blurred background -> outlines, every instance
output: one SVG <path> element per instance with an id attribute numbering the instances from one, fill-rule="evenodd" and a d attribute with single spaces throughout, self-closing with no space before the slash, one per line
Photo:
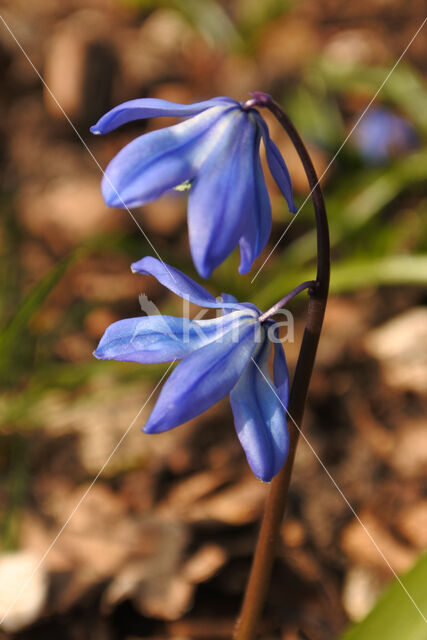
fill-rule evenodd
<path id="1" fill-rule="evenodd" d="M 144 293 L 165 313 L 181 315 L 181 302 L 151 279 L 130 274 L 130 263 L 153 252 L 127 212 L 105 208 L 100 193 L 101 169 L 125 143 L 144 131 L 173 123 L 171 119 L 136 122 L 104 137 L 92 137 L 87 129 L 110 107 L 135 97 L 156 97 L 185 103 L 225 94 L 244 101 L 252 89 L 272 93 L 298 126 L 322 179 L 330 221 L 333 255 L 331 295 L 304 423 L 307 438 L 397 574 L 412 569 L 405 583 L 420 608 L 427 606 L 427 566 L 420 554 L 427 544 L 427 503 L 423 488 L 427 458 L 425 419 L 427 379 L 427 197 L 425 192 L 427 111 L 425 30 L 419 34 L 329 169 L 329 164 L 425 17 L 422 1 L 374 0 L 352 3 L 335 0 L 107 0 L 2 0 L 0 28 L 1 119 L 0 124 L 1 201 L 0 450 L 0 617 L 6 614 L 0 638 L 24 640 L 105 640 L 229 638 L 240 605 L 267 488 L 251 475 L 234 432 L 228 401 L 190 422 L 159 437 L 139 433 L 153 405 L 151 400 L 116 447 L 167 367 L 95 361 L 91 354 L 107 325 L 116 320 L 141 314 L 137 295 Z M 301 440 L 261 637 L 265 640 L 331 640 L 367 615 L 394 576 L 307 445 Z M 206 285 L 216 295 L 226 291 L 266 309 L 295 285 L 314 276 L 315 240 L 311 202 L 307 203 L 255 281 L 250 283 L 268 250 L 247 277 L 238 276 L 235 252 Z M 163 259 L 196 278 L 188 248 L 185 193 L 174 193 L 133 212 Z M 421 617 L 399 585 L 393 585 L 372 615 L 345 638 L 425 638 Z M 267 117 L 272 135 L 288 163 L 298 206 L 309 194 L 305 176 L 285 134 Z M 274 217 L 271 249 L 292 218 L 267 172 Z M 290 305 L 295 315 L 295 343 L 285 345 L 292 372 L 304 323 L 305 300 L 303 295 Z M 76 128 L 72 128 L 8 30 L 8 26 Z M 414 625 L 421 635 L 401 633 L 396 617 Z M 66 525 L 49 554 L 44 553 Z"/>

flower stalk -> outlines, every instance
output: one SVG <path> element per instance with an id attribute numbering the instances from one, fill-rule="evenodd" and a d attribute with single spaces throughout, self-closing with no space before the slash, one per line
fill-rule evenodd
<path id="1" fill-rule="evenodd" d="M 270 581 L 279 532 L 285 509 L 298 439 L 309 385 L 321 331 L 328 295 L 330 271 L 330 248 L 328 222 L 322 192 L 312 161 L 300 136 L 289 118 L 278 104 L 267 94 L 254 92 L 244 108 L 265 107 L 275 116 L 290 138 L 302 162 L 309 184 L 314 207 L 317 235 L 317 274 L 315 283 L 303 283 L 299 289 L 309 287 L 310 294 L 305 327 L 293 381 L 287 413 L 290 442 L 286 463 L 280 472 L 273 478 L 266 503 L 251 570 L 234 636 L 234 640 L 255 640 Z M 283 300 L 277 304 L 283 305 Z"/>
<path id="2" fill-rule="evenodd" d="M 284 307 L 295 297 L 304 290 L 309 289 L 310 296 L 314 290 L 317 286 L 317 281 L 307 281 L 302 283 L 293 289 L 285 296 L 268 310 L 259 317 L 259 322 L 263 322 L 274 315 L 278 311 Z"/>

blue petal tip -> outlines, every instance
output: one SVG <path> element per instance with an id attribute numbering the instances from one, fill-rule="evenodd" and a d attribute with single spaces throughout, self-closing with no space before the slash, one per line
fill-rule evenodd
<path id="1" fill-rule="evenodd" d="M 127 208 L 124 201 L 117 192 L 108 182 L 104 177 L 101 187 L 102 195 L 107 206 L 111 207 L 120 208 Z"/>
<path id="2" fill-rule="evenodd" d="M 241 275 L 244 275 L 250 272 L 251 268 L 252 265 L 248 266 L 245 266 L 239 265 L 238 269 L 238 273 Z"/>
<path id="3" fill-rule="evenodd" d="M 141 431 L 145 434 L 149 434 L 151 435 L 156 433 L 155 429 L 153 432 L 153 428 L 154 427 L 150 426 L 150 419 L 148 419 L 146 424 L 141 428 Z"/>
<path id="4" fill-rule="evenodd" d="M 205 266 L 198 266 L 196 265 L 197 270 L 200 276 L 204 279 L 209 279 L 212 273 L 213 269 L 209 267 Z"/>

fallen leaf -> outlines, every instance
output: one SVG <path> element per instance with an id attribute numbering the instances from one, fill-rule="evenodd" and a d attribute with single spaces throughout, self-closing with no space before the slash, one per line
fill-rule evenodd
<path id="1" fill-rule="evenodd" d="M 211 578 L 225 563 L 227 559 L 227 555 L 224 549 L 218 545 L 211 543 L 203 546 L 186 562 L 181 572 L 182 576 L 191 583 L 199 583 L 204 582 Z"/>
<path id="2" fill-rule="evenodd" d="M 2 618 L 2 626 L 6 631 L 15 632 L 27 626 L 37 619 L 43 609 L 47 599 L 48 583 L 46 571 L 43 567 L 38 567 L 39 557 L 28 551 L 19 551 L 0 554 L 0 618 Z"/>
<path id="3" fill-rule="evenodd" d="M 422 550 L 427 548 L 427 500 L 421 500 L 411 505 L 400 512 L 396 525 L 400 533 L 417 549 Z"/>
<path id="4" fill-rule="evenodd" d="M 268 488 L 267 484 L 261 482 L 253 476 L 248 476 L 241 482 L 216 494 L 212 497 L 195 503 L 189 508 L 185 514 L 186 519 L 190 522 L 197 522 L 209 520 L 215 520 L 232 525 L 237 525 L 246 524 L 258 519 Z"/>
<path id="5" fill-rule="evenodd" d="M 370 355 L 380 361 L 385 380 L 391 387 L 408 390 L 422 394 L 426 394 L 427 384 L 427 307 L 416 307 L 407 311 L 368 333 L 364 342 L 365 348 Z"/>
<path id="6" fill-rule="evenodd" d="M 342 599 L 345 610 L 351 621 L 357 622 L 364 618 L 369 612 L 376 601 L 381 590 L 382 583 L 378 578 L 378 574 L 365 566 L 356 566 L 350 568 L 347 572 L 343 586 Z"/>
<path id="7" fill-rule="evenodd" d="M 381 552 L 396 572 L 401 573 L 411 567 L 416 558 L 416 553 L 408 547 L 397 541 L 383 523 L 373 514 L 367 511 L 362 511 L 359 515 L 361 521 L 375 543 L 373 543 L 364 529 L 358 521 L 353 521 L 345 527 L 341 537 L 341 547 L 354 564 L 373 566 L 385 572 L 389 571 L 386 560 L 381 556 Z"/>

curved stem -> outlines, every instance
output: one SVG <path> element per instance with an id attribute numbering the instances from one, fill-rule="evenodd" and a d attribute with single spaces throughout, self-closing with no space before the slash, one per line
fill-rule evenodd
<path id="1" fill-rule="evenodd" d="M 312 280 L 302 283 L 293 289 L 267 311 L 262 314 L 258 319 L 261 323 L 263 322 L 272 316 L 279 310 L 287 305 L 289 301 L 293 299 L 297 295 L 304 290 L 309 289 L 310 295 L 317 286 L 317 282 Z"/>
<path id="2" fill-rule="evenodd" d="M 284 467 L 272 480 L 258 539 L 240 616 L 236 626 L 234 640 L 254 640 L 268 590 L 280 527 L 284 513 L 299 434 L 299 430 L 295 425 L 301 426 L 306 398 L 320 336 L 329 288 L 330 262 L 330 249 L 328 223 L 322 192 L 310 157 L 297 131 L 289 118 L 271 97 L 257 92 L 253 94 L 250 107 L 257 105 L 268 108 L 277 119 L 288 134 L 296 149 L 303 165 L 310 187 L 315 213 L 317 236 L 317 285 L 311 292 L 308 305 L 306 324 L 295 372 L 287 411 L 290 417 L 288 424 L 290 443 L 289 453 Z"/>

